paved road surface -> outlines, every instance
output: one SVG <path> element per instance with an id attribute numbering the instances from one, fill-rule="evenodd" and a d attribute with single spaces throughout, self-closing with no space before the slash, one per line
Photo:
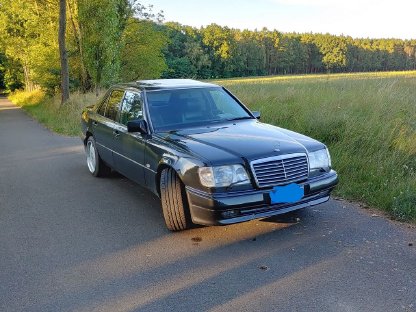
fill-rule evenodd
<path id="1" fill-rule="evenodd" d="M 0 311 L 363 311 L 416 311 L 416 230 L 406 225 L 399 225 L 361 210 L 346 202 L 334 201 L 293 214 L 271 219 L 223 227 L 201 227 L 179 233 L 171 233 L 165 229 L 158 199 L 150 193 L 117 174 L 105 179 L 93 178 L 86 168 L 81 140 L 52 134 L 4 99 L 0 99 Z"/>

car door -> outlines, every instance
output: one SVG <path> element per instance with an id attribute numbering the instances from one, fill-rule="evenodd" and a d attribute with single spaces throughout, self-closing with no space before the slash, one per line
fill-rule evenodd
<path id="1" fill-rule="evenodd" d="M 135 120 L 143 118 L 143 102 L 142 93 L 139 91 L 131 90 L 127 90 L 123 100 L 118 120 L 120 125 L 117 129 L 118 134 L 118 138 L 116 143 L 116 147 L 114 155 L 115 167 L 117 171 L 134 181 L 142 185 L 145 185 L 144 172 L 144 160 L 146 139 L 139 133 L 129 133 L 127 130 L 127 122 L 131 120 Z"/>
<path id="2" fill-rule="evenodd" d="M 94 137 L 96 141 L 99 154 L 106 164 L 114 168 L 114 162 L 113 151 L 115 147 L 115 142 L 117 139 L 117 125 L 116 121 L 124 94 L 124 90 L 114 89 L 109 93 L 108 97 L 100 108 L 95 119 L 92 123 Z"/>

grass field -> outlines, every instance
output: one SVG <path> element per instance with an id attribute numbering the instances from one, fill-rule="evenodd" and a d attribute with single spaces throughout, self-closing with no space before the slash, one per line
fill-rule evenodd
<path id="1" fill-rule="evenodd" d="M 340 184 L 336 191 L 337 195 L 347 199 L 357 200 L 375 208 L 387 211 L 393 218 L 416 222 L 416 72 L 389 72 L 379 73 L 286 76 L 219 80 L 215 81 L 227 87 L 251 109 L 261 111 L 262 121 L 300 132 L 324 142 L 330 149 L 333 165 L 340 175 Z M 45 99 L 40 100 L 41 105 L 24 105 L 29 102 L 23 99 L 19 102 L 29 113 L 55 131 L 75 136 L 78 132 L 79 118 L 82 107 L 93 100 L 93 95 L 78 95 L 73 97 L 68 106 L 58 110 L 57 100 Z M 16 94 L 11 98 L 16 102 L 20 94 Z"/>

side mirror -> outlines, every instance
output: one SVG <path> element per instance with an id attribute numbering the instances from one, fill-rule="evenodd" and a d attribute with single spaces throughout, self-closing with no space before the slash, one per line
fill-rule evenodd
<path id="1" fill-rule="evenodd" d="M 259 111 L 252 111 L 253 116 L 257 119 L 260 119 L 261 115 Z"/>
<path id="2" fill-rule="evenodd" d="M 128 132 L 139 132 L 142 134 L 148 134 L 148 129 L 146 121 L 143 119 L 139 119 L 137 120 L 128 121 L 127 124 L 127 128 Z"/>

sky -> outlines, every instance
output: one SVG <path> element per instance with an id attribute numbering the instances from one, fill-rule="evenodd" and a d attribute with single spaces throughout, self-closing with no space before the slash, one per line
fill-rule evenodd
<path id="1" fill-rule="evenodd" d="M 265 27 L 283 32 L 298 32 L 329 33 L 337 35 L 343 34 L 358 38 L 385 38 L 416 39 L 416 0 L 334 0 L 204 0 L 145 0 L 140 2 L 146 5 L 150 4 L 154 5 L 154 11 L 164 10 L 165 21 L 174 21 L 183 24 L 197 27 L 204 26 L 214 23 L 232 28 L 247 29 L 261 29 Z"/>

